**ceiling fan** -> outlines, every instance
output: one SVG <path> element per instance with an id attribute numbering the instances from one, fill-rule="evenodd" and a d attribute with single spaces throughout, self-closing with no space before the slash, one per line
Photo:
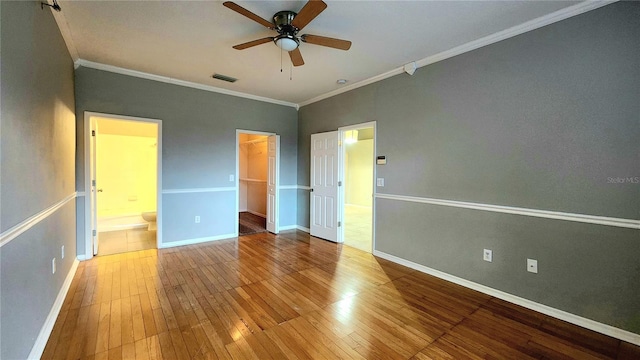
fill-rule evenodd
<path id="1" fill-rule="evenodd" d="M 349 50 L 351 43 L 350 41 L 316 35 L 306 34 L 300 36 L 296 35 L 328 6 L 321 0 L 309 0 L 298 13 L 291 11 L 280 11 L 274 14 L 271 22 L 230 1 L 223 2 L 224 6 L 278 33 L 276 37 L 267 37 L 240 44 L 233 46 L 234 49 L 241 50 L 273 41 L 279 47 L 289 53 L 292 62 L 294 66 L 300 66 L 305 64 L 299 49 L 300 41 L 307 43 L 343 50 Z"/>

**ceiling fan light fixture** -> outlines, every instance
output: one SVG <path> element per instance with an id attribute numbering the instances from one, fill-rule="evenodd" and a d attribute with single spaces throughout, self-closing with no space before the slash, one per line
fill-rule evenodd
<path id="1" fill-rule="evenodd" d="M 299 45 L 299 41 L 293 36 L 284 34 L 286 35 L 280 35 L 276 37 L 275 37 L 274 41 L 277 46 L 283 50 L 287 51 L 287 52 L 295 50 Z"/>

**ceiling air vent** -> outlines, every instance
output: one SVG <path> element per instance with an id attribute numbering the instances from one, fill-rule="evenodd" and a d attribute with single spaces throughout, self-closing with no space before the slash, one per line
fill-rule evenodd
<path id="1" fill-rule="evenodd" d="M 212 78 L 228 82 L 233 83 L 237 81 L 238 79 L 228 76 L 220 74 L 214 73 L 212 76 Z"/>

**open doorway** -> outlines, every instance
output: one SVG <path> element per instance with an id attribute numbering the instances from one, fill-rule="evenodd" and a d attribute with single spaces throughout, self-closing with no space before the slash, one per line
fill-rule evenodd
<path id="1" fill-rule="evenodd" d="M 373 210 L 375 143 L 375 127 L 371 124 L 362 124 L 341 129 L 342 139 L 342 176 L 343 182 L 341 198 L 342 202 L 342 239 L 344 244 L 371 253 L 373 249 Z"/>
<path id="2" fill-rule="evenodd" d="M 100 256 L 156 248 L 158 247 L 158 222 L 160 183 L 160 121 L 91 113 L 86 113 L 84 122 L 90 127 L 88 156 L 89 164 L 88 168 L 90 181 L 87 188 L 91 190 L 87 197 L 90 205 L 87 209 L 90 217 L 91 230 L 87 247 L 87 253 Z"/>
<path id="3" fill-rule="evenodd" d="M 238 189 L 237 193 L 238 215 L 238 236 L 254 234 L 268 231 L 274 233 L 278 233 L 278 220 L 279 136 L 273 134 L 244 130 L 237 130 L 237 183 Z"/>
<path id="4" fill-rule="evenodd" d="M 267 231 L 266 227 L 267 209 L 267 182 L 268 170 L 267 165 L 267 136 L 243 133 L 239 133 L 239 215 L 238 232 L 240 236 L 263 232 Z"/>

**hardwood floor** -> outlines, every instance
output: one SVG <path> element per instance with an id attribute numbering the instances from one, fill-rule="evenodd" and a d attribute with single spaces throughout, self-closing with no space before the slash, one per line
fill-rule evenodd
<path id="1" fill-rule="evenodd" d="M 316 239 L 303 232 L 294 231 L 275 236 L 266 232 L 237 239 L 162 250 L 150 250 L 100 257 L 81 263 L 43 354 L 44 359 L 324 359 L 636 359 L 640 358 L 640 348 L 569 324 L 384 260 L 350 247 Z"/>

